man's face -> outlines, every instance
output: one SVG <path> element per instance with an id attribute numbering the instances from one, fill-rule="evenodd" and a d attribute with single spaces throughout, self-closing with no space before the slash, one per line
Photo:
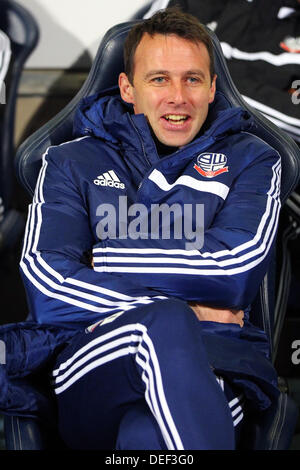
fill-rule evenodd
<path id="1" fill-rule="evenodd" d="M 192 141 L 198 133 L 207 117 L 209 103 L 214 100 L 216 75 L 211 83 L 210 70 L 210 61 L 208 51 L 202 42 L 196 44 L 175 35 L 168 36 L 157 34 L 152 37 L 145 33 L 136 50 L 134 63 L 133 84 L 131 84 L 124 73 L 120 74 L 119 81 L 120 92 L 124 101 L 133 104 L 135 114 L 144 113 L 152 129 L 159 141 L 166 145 L 180 147 Z"/>

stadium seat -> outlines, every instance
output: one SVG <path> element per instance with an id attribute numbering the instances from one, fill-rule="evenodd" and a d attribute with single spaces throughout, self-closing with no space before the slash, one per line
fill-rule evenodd
<path id="1" fill-rule="evenodd" d="M 0 0 L 1 13 L 0 20 L 0 29 L 9 37 L 11 45 L 11 58 L 7 74 L 5 78 L 5 103 L 0 105 L 0 192 L 4 207 L 4 217 L 0 225 L 0 253 L 7 249 L 13 247 L 22 235 L 25 224 L 24 215 L 13 207 L 15 183 L 14 160 L 15 151 L 14 147 L 15 115 L 18 87 L 25 62 L 36 46 L 38 39 L 38 28 L 36 22 L 32 16 L 24 7 L 13 1 L 9 0 Z"/>
<path id="2" fill-rule="evenodd" d="M 33 194 L 34 189 L 41 163 L 41 158 L 47 147 L 72 139 L 72 126 L 75 110 L 81 98 L 91 95 L 101 90 L 117 84 L 117 78 L 123 67 L 122 47 L 126 36 L 131 26 L 137 21 L 132 21 L 115 26 L 107 32 L 100 45 L 91 70 L 85 83 L 71 102 L 57 115 L 25 141 L 18 150 L 16 158 L 16 170 L 19 180 L 29 194 Z M 300 152 L 298 146 L 284 133 L 245 103 L 232 81 L 227 68 L 219 42 L 215 34 L 211 33 L 214 45 L 216 64 L 216 72 L 218 76 L 217 88 L 225 94 L 233 107 L 242 106 L 248 110 L 254 117 L 257 125 L 253 132 L 278 150 L 282 158 L 282 182 L 281 199 L 283 205 L 298 183 L 300 175 Z M 246 414 L 244 430 L 246 434 L 239 444 L 241 449 L 289 449 L 297 420 L 298 412 L 297 406 L 288 394 L 283 389 L 278 400 L 270 409 L 259 414 L 250 411 Z M 31 418 L 17 417 L 5 417 L 5 424 L 6 441 L 8 449 L 40 449 L 58 446 L 57 435 L 45 432 L 44 424 Z M 276 253 L 274 253 L 274 261 L 265 277 L 253 306 L 250 318 L 253 323 L 266 331 L 270 341 L 270 349 L 274 357 L 281 331 L 275 331 L 274 312 L 277 298 L 275 277 L 276 271 Z M 281 311 L 283 318 L 285 312 Z"/>

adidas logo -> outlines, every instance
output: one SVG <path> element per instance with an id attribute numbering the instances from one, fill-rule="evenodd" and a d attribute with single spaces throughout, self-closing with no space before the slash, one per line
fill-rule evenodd
<path id="1" fill-rule="evenodd" d="M 100 175 L 94 180 L 94 184 L 96 185 L 112 187 L 120 189 L 124 189 L 125 187 L 124 183 L 120 182 L 120 181 L 116 174 L 113 170 L 109 170 L 111 171 L 106 172 L 101 175 Z"/>

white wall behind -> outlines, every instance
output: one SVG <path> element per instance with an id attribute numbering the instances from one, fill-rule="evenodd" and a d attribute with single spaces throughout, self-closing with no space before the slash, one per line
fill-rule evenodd
<path id="1" fill-rule="evenodd" d="M 53 68 L 88 67 L 97 50 L 100 40 L 108 29 L 118 23 L 129 20 L 141 8 L 150 4 L 149 0 L 16 0 L 21 4 L 34 16 L 39 26 L 40 32 L 39 44 L 25 64 L 25 68 Z"/>

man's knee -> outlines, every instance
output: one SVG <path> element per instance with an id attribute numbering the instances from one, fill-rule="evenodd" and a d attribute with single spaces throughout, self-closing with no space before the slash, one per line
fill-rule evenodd
<path id="1" fill-rule="evenodd" d="M 169 356 L 173 354 L 177 355 L 181 350 L 186 356 L 190 352 L 197 351 L 197 356 L 203 352 L 203 359 L 205 355 L 202 335 L 201 325 L 199 321 L 196 317 L 193 311 L 186 302 L 175 299 L 168 299 L 150 307 L 140 319 L 139 323 L 143 325 L 144 331 L 144 341 L 153 343 L 155 348 L 162 352 L 164 355 Z"/>
<path id="2" fill-rule="evenodd" d="M 154 417 L 145 403 L 144 402 L 140 404 L 133 404 L 124 416 L 120 424 L 116 447 L 117 450 L 162 450 L 166 448 L 163 438 L 158 425 Z"/>
<path id="3" fill-rule="evenodd" d="M 177 331 L 181 326 L 190 324 L 194 325 L 198 323 L 198 321 L 192 309 L 188 306 L 187 302 L 183 301 L 179 299 L 169 299 L 162 302 L 154 304 L 150 307 L 151 315 L 151 319 L 153 323 L 156 322 L 162 327 L 166 327 L 170 329 L 173 324 L 175 326 Z"/>

